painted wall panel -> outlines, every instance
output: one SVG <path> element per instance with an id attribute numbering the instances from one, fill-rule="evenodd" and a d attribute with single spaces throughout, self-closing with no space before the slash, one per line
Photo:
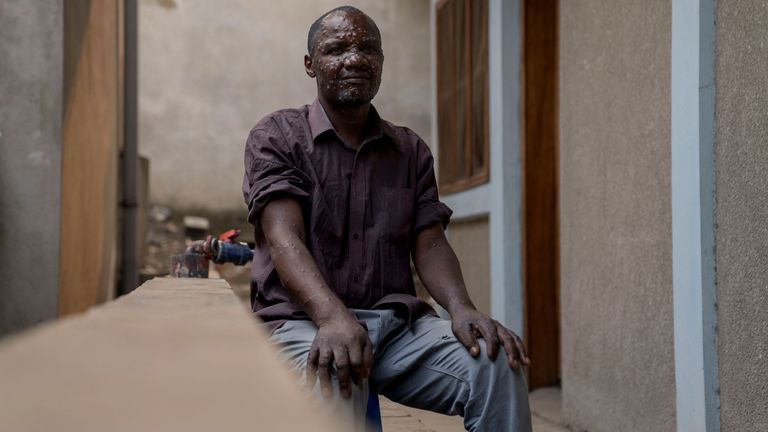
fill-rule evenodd
<path id="1" fill-rule="evenodd" d="M 490 265 L 489 226 L 487 217 L 465 221 L 454 221 L 449 225 L 448 238 L 460 261 L 462 271 L 469 294 L 476 307 L 484 313 L 490 313 L 491 306 L 490 301 Z"/>
<path id="2" fill-rule="evenodd" d="M 671 5 L 669 1 L 619 2 L 604 0 L 560 1 L 560 206 L 562 349 L 562 394 L 564 419 L 576 429 L 594 432 L 675 431 L 675 402 L 672 309 L 670 165 L 670 69 Z"/>

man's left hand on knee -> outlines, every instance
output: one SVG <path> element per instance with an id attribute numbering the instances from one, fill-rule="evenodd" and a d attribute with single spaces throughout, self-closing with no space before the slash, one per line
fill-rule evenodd
<path id="1" fill-rule="evenodd" d="M 467 308 L 452 315 L 452 328 L 456 337 L 467 349 L 474 358 L 480 354 L 480 348 L 477 338 L 483 338 L 486 342 L 486 348 L 488 357 L 495 361 L 500 346 L 504 349 L 508 363 L 511 368 L 517 368 L 521 363 L 527 367 L 530 363 L 525 346 L 519 336 L 488 316 L 472 308 Z"/>

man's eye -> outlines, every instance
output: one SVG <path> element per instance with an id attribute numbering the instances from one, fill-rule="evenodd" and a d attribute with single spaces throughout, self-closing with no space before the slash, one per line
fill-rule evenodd
<path id="1" fill-rule="evenodd" d="M 327 50 L 327 53 L 333 55 L 337 55 L 342 53 L 342 49 L 337 47 L 335 47 Z"/>

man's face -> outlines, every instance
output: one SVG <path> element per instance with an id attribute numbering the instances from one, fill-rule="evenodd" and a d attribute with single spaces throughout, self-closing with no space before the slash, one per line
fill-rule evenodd
<path id="1" fill-rule="evenodd" d="M 305 57 L 306 74 L 317 79 L 318 96 L 327 103 L 342 107 L 357 107 L 370 102 L 378 91 L 380 85 L 383 61 L 383 53 L 379 34 L 365 15 L 355 13 L 339 12 L 325 18 L 318 33 L 314 49 L 310 56 Z"/>

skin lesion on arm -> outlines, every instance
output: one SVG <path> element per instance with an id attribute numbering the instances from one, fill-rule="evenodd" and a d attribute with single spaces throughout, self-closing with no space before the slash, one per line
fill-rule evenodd
<path id="1" fill-rule="evenodd" d="M 299 203 L 290 198 L 272 200 L 265 208 L 261 217 L 261 224 L 273 262 L 284 286 L 291 296 L 303 309 L 318 328 L 307 358 L 306 376 L 308 385 L 312 388 L 318 379 L 324 396 L 332 395 L 331 375 L 334 364 L 342 398 L 351 397 L 351 382 L 359 384 L 369 376 L 373 361 L 372 346 L 366 330 L 359 324 L 351 311 L 347 309 L 341 300 L 329 287 L 322 277 L 316 264 L 305 244 L 304 220 Z"/>
<path id="2" fill-rule="evenodd" d="M 414 264 L 418 274 L 427 289 L 434 299 L 451 314 L 457 309 L 467 307 L 475 309 L 467 292 L 458 259 L 455 253 L 446 238 L 441 224 L 437 223 L 419 232 L 416 237 L 412 248 Z"/>
<path id="3" fill-rule="evenodd" d="M 324 280 L 305 243 L 306 236 L 302 211 L 298 202 L 290 198 L 278 198 L 267 204 L 261 216 L 260 222 L 272 260 L 284 286 L 315 323 L 320 325 L 342 310 L 347 311 L 340 299 L 333 293 Z"/>

